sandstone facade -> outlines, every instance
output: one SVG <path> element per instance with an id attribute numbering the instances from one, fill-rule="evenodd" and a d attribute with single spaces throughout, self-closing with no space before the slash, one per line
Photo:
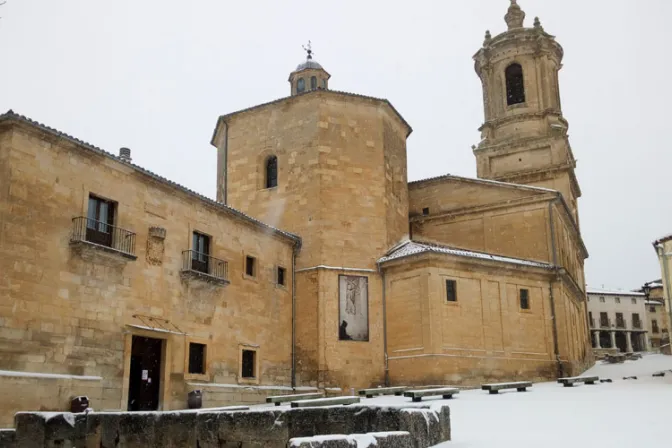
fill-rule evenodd
<path id="1" fill-rule="evenodd" d="M 159 398 L 147 406 L 153 409 L 184 408 L 188 393 L 200 389 L 208 407 L 252 401 L 294 387 L 343 389 L 389 384 L 470 383 L 493 379 L 538 379 L 577 374 L 591 363 L 583 263 L 588 255 L 580 234 L 577 199 L 580 195 L 556 82 L 563 49 L 537 25 L 525 29 L 514 1 L 507 16 L 510 30 L 494 38 L 488 36 L 474 60 L 484 88 L 483 142 L 475 149 L 479 180 L 449 175 L 408 183 L 405 141 L 413 130 L 388 100 L 328 89 L 329 74 L 310 56 L 289 77 L 291 96 L 219 117 L 212 138 L 218 166 L 216 203 L 130 163 L 125 151 L 116 156 L 10 112 L 0 118 L 0 370 L 0 387 L 13 398 L 2 403 L 2 425 L 17 410 L 66 408 L 71 395 L 88 394 L 97 409 L 126 409 L 154 388 Z M 60 393 L 46 392 L 58 381 Z"/>

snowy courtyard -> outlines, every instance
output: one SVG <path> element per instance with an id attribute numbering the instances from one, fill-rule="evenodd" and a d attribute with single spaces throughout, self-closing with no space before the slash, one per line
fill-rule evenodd
<path id="1" fill-rule="evenodd" d="M 672 357 L 652 354 L 635 361 L 627 361 L 623 364 L 605 364 L 600 361 L 583 375 L 598 375 L 601 379 L 610 378 L 614 382 L 591 385 L 578 384 L 568 388 L 556 383 L 537 383 L 528 392 L 504 391 L 495 396 L 481 390 L 463 391 L 450 400 L 422 399 L 426 403 L 446 401 L 451 407 L 452 441 L 441 444 L 445 448 L 540 447 L 592 447 L 607 446 L 611 448 L 640 446 L 645 447 L 663 446 L 668 444 L 672 407 L 672 372 L 667 372 L 666 377 L 651 377 L 654 372 L 672 369 Z M 388 396 L 362 401 L 368 403 L 385 405 L 408 404 L 409 398 Z M 624 376 L 637 376 L 637 380 L 623 380 Z"/>

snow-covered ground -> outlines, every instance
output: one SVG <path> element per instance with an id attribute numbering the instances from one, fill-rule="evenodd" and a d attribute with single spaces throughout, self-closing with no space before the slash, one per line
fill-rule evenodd
<path id="1" fill-rule="evenodd" d="M 672 369 L 672 356 L 650 354 L 637 361 L 627 361 L 623 364 L 604 364 L 600 361 L 583 375 L 597 375 L 601 378 L 610 378 L 614 382 L 591 385 L 578 384 L 570 389 L 556 383 L 536 383 L 528 392 L 504 391 L 495 396 L 481 390 L 463 391 L 450 400 L 427 398 L 422 402 L 431 403 L 445 402 L 451 406 L 452 441 L 441 444 L 440 448 L 501 448 L 542 447 L 546 448 L 599 447 L 619 448 L 668 446 L 672 435 L 672 372 L 667 372 L 665 377 L 651 377 L 654 372 Z M 386 396 L 363 400 L 361 403 L 383 405 L 413 405 L 409 398 Z M 636 375 L 638 380 L 623 380 L 624 376 Z"/>

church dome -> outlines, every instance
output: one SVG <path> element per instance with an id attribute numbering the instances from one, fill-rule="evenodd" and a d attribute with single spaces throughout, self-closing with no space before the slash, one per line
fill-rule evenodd
<path id="1" fill-rule="evenodd" d="M 295 71 L 298 72 L 307 69 L 323 69 L 323 67 L 316 61 L 311 58 L 308 58 L 303 62 L 296 67 Z"/>

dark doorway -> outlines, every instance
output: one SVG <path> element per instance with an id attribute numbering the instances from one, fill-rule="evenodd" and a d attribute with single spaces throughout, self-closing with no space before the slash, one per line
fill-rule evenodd
<path id="1" fill-rule="evenodd" d="M 633 333 L 629 336 L 631 337 L 632 347 L 634 352 L 637 352 L 644 351 L 644 345 L 642 340 L 643 334 L 639 333 Z"/>
<path id="2" fill-rule="evenodd" d="M 622 352 L 627 352 L 627 350 L 626 333 L 622 332 L 616 332 L 615 336 L 616 344 L 617 348 Z"/>
<path id="3" fill-rule="evenodd" d="M 598 332 L 599 336 L 600 344 L 601 348 L 612 348 L 611 345 L 611 340 L 609 332 Z"/>
<path id="4" fill-rule="evenodd" d="M 128 411 L 140 411 L 157 410 L 159 405 L 160 380 L 161 376 L 162 352 L 162 340 L 138 336 L 133 336 L 132 343 L 129 384 L 128 407 Z"/>

